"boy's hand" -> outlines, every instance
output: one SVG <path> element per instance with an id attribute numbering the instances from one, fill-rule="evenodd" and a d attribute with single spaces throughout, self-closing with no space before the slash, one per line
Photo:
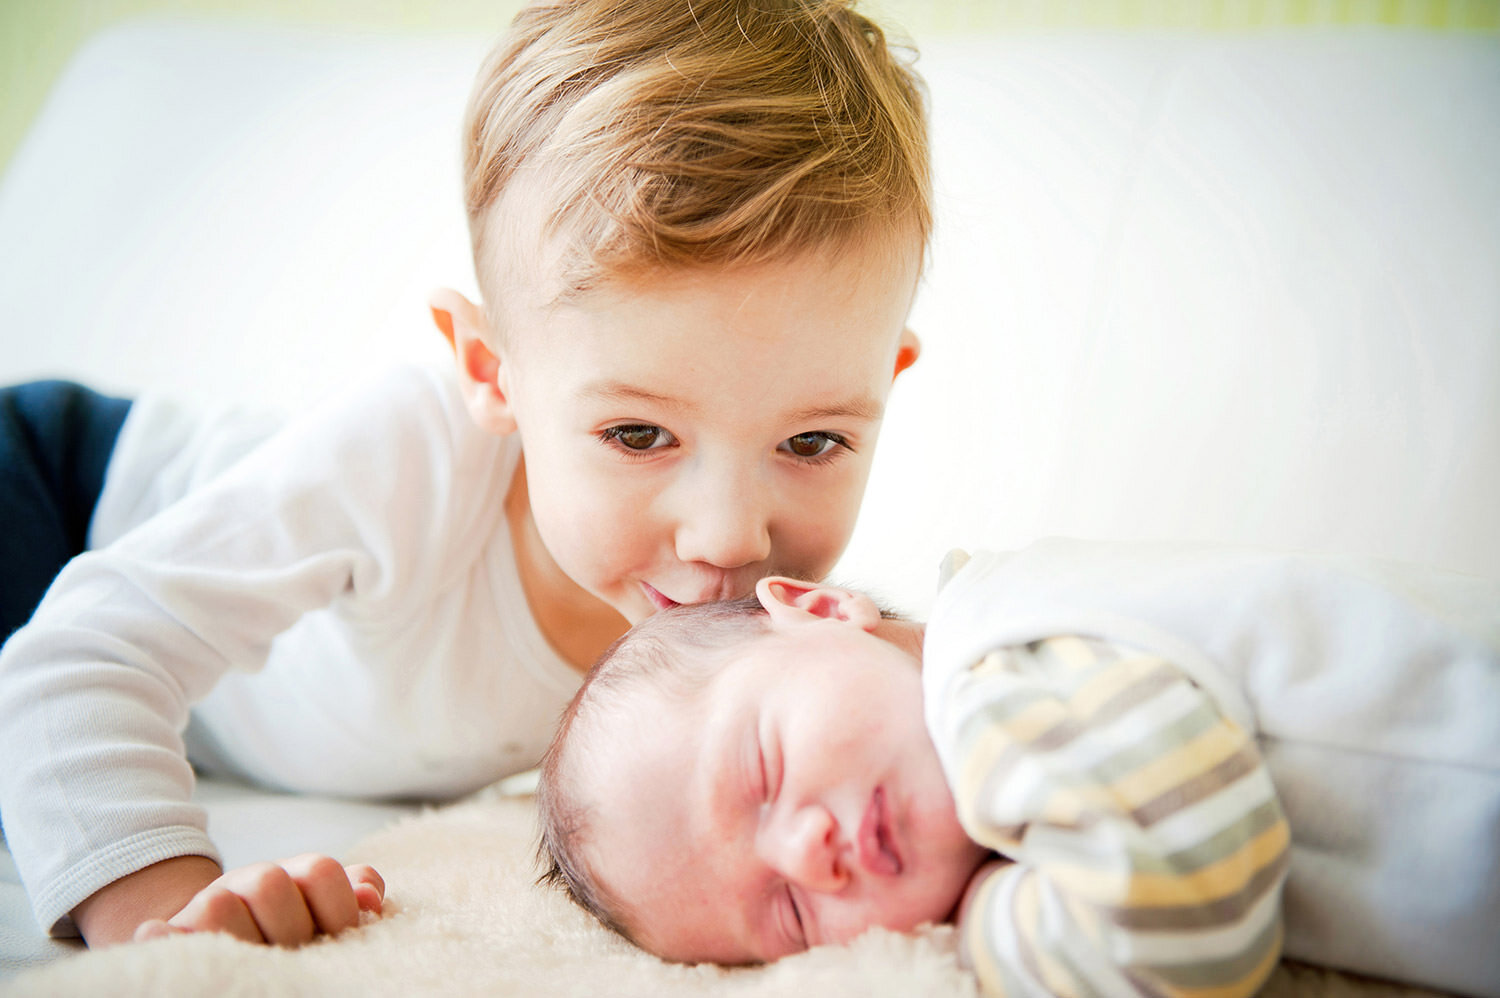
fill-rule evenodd
<path id="1" fill-rule="evenodd" d="M 166 920 L 154 919 L 143 923 L 135 930 L 134 941 L 195 932 L 222 932 L 250 942 L 297 947 L 320 934 L 333 934 L 358 925 L 361 911 L 381 912 L 385 883 L 375 869 L 363 864 L 345 866 L 327 856 L 307 854 L 277 863 L 258 863 L 232 870 L 201 889 L 177 914 Z"/>

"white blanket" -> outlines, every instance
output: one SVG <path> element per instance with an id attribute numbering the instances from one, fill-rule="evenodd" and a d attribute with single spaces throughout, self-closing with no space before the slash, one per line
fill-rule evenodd
<path id="1" fill-rule="evenodd" d="M 440 995 L 485 994 L 501 996 L 788 996 L 974 996 L 976 986 L 954 961 L 951 931 L 944 927 L 908 937 L 874 930 L 846 946 L 820 948 L 769 966 L 737 969 L 666 964 L 606 931 L 558 893 L 534 885 L 533 852 L 535 809 L 529 797 L 484 796 L 401 821 L 365 839 L 349 856 L 376 865 L 388 882 L 386 914 L 340 936 L 292 951 L 253 946 L 219 936 L 178 936 L 150 943 L 82 953 L 13 979 L 6 993 L 16 998 L 65 995 Z M 1263 993 L 1270 998 L 1427 998 L 1435 993 L 1369 981 L 1295 964 L 1283 964 Z"/>

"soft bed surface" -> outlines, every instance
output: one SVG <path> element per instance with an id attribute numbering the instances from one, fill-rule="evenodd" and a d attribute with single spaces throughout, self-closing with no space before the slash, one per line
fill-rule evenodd
<path id="1" fill-rule="evenodd" d="M 820 948 L 770 966 L 734 969 L 667 964 L 641 952 L 603 929 L 558 893 L 535 886 L 532 856 L 536 812 L 531 798 L 489 794 L 400 821 L 362 841 L 348 857 L 375 865 L 387 879 L 386 914 L 334 939 L 291 951 L 256 947 L 215 936 L 177 937 L 146 944 L 85 953 L 15 978 L 8 993 L 17 996 L 110 995 L 407 995 L 690 996 L 974 996 L 975 984 L 955 963 L 951 930 L 936 929 L 910 937 L 873 930 L 846 946 Z M 1262 994 L 1274 998 L 1422 998 L 1433 993 L 1284 962 Z"/>

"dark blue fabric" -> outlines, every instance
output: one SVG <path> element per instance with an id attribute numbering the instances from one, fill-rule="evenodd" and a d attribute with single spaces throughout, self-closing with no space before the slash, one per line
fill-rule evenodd
<path id="1" fill-rule="evenodd" d="M 53 579 L 71 558 L 85 549 L 88 527 L 103 484 L 106 467 L 131 402 L 107 396 L 66 381 L 40 381 L 0 389 L 0 642 L 27 621 Z"/>

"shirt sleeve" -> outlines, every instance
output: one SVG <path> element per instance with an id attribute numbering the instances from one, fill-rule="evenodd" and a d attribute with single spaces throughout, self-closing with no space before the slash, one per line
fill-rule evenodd
<path id="1" fill-rule="evenodd" d="M 67 913 L 96 890 L 128 873 L 173 856 L 197 854 L 217 858 L 202 809 L 190 800 L 193 780 L 182 737 L 191 704 L 203 698 L 229 669 L 259 670 L 277 636 L 308 611 L 343 601 L 349 612 L 377 616 L 402 594 L 438 583 L 421 575 L 437 560 L 426 555 L 442 542 L 455 416 L 440 403 L 434 375 L 410 368 L 369 382 L 295 422 L 202 489 L 169 507 L 104 550 L 83 554 L 63 570 L 29 623 L 7 641 L 0 659 L 0 795 L 5 836 L 42 928 L 61 935 L 74 931 Z"/>
<path id="2" fill-rule="evenodd" d="M 1011 860 L 975 886 L 958 932 L 986 995 L 1161 995 L 1223 998 L 1254 994 L 1277 964 L 1283 939 L 1279 903 L 1291 845 L 1287 823 L 1252 735 L 1223 716 L 1209 697 L 1170 661 L 1107 642 L 1077 637 L 1057 637 L 994 650 L 946 685 L 935 731 L 963 825 L 973 838 Z"/>

